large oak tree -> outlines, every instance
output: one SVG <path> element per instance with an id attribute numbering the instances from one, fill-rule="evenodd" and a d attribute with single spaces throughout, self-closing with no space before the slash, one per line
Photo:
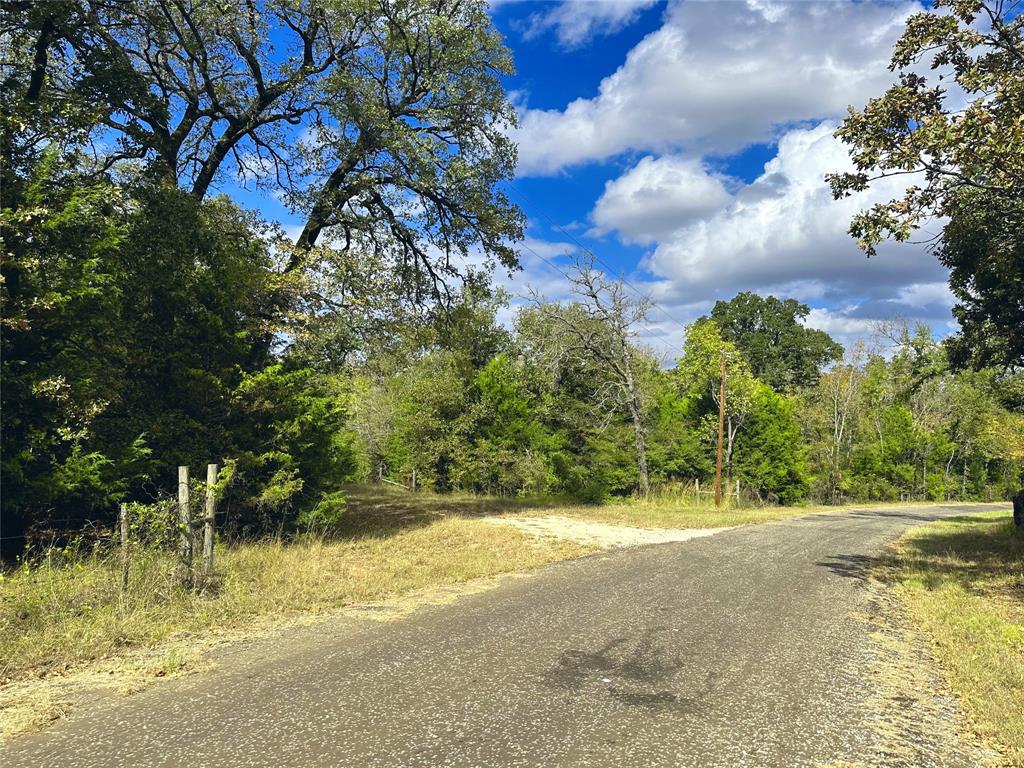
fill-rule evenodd
<path id="1" fill-rule="evenodd" d="M 353 253 L 377 258 L 399 273 L 413 298 L 446 296 L 449 283 L 467 271 L 464 260 L 472 251 L 512 268 L 517 262 L 511 243 L 521 235 L 522 215 L 496 187 L 514 171 L 516 151 L 506 132 L 515 117 L 499 78 L 512 71 L 512 60 L 479 0 L 134 0 L 59 0 L 44 2 L 5 1 L 12 61 L 3 88 L 8 169 L 12 173 L 44 147 L 87 150 L 97 173 L 118 173 L 133 163 L 200 198 L 246 183 L 272 191 L 305 221 L 284 267 L 288 271 L 315 264 L 329 272 L 314 246 L 327 243 L 335 255 Z"/>

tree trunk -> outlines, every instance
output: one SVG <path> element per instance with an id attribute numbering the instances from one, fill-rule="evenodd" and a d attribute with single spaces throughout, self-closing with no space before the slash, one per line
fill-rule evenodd
<path id="1" fill-rule="evenodd" d="M 726 469 L 727 476 L 732 479 L 732 466 L 731 464 L 735 438 L 738 432 L 739 425 L 733 423 L 732 416 L 728 416 L 727 421 L 725 455 L 724 465 Z"/>
<path id="2" fill-rule="evenodd" d="M 1024 529 L 1024 488 L 1021 488 L 1013 498 L 1013 517 L 1014 523 L 1018 530 Z"/>
<path id="3" fill-rule="evenodd" d="M 648 497 L 650 488 L 644 431 L 639 406 L 635 398 L 631 396 L 629 402 L 629 406 L 634 428 L 635 442 L 637 454 L 639 489 L 644 498 Z"/>
<path id="4" fill-rule="evenodd" d="M 632 367 L 627 356 L 624 368 L 625 380 L 628 391 L 628 402 L 630 413 L 634 428 L 635 443 L 637 454 L 639 489 L 644 498 L 648 498 L 650 489 L 644 430 L 640 405 L 640 401 L 632 371 Z"/>

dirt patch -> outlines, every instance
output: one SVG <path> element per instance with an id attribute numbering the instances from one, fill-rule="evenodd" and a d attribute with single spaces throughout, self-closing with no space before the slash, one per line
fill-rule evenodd
<path id="1" fill-rule="evenodd" d="M 561 516 L 539 516 L 535 517 L 504 517 L 486 519 L 486 523 L 512 526 L 536 538 L 544 540 L 566 540 L 605 549 L 684 541 L 716 534 L 733 528 L 727 527 L 696 529 L 650 529 L 579 520 Z"/>

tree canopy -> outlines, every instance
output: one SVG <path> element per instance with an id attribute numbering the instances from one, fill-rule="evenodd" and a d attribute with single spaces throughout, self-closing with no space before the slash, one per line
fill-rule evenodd
<path id="1" fill-rule="evenodd" d="M 80 2 L 10 3 L 12 61 L 3 89 L 9 145 L 8 170 L 23 173 L 45 147 L 83 151 L 89 173 L 120 173 L 140 167 L 148 177 L 169 180 L 198 199 L 241 183 L 269 189 L 306 221 L 283 269 L 312 268 L 330 274 L 340 253 L 376 258 L 399 273 L 413 297 L 446 293 L 449 280 L 466 272 L 463 260 L 473 248 L 509 268 L 517 263 L 511 243 L 522 234 L 522 215 L 496 187 L 514 171 L 516 152 L 505 131 L 515 118 L 499 78 L 512 71 L 512 59 L 489 20 L 484 3 L 453 0 L 249 0 L 239 4 L 206 0 L 84 0 Z M 323 300 L 344 303 L 345 296 L 325 295 Z"/>
<path id="2" fill-rule="evenodd" d="M 810 312 L 809 307 L 793 299 L 781 300 L 773 296 L 763 297 L 750 292 L 741 292 L 728 301 L 717 301 L 710 314 L 724 340 L 734 343 L 747 362 L 753 374 L 774 389 L 781 391 L 789 387 L 803 387 L 815 384 L 822 367 L 841 358 L 843 353 L 842 347 L 823 331 L 806 327 L 803 322 Z"/>
<path id="3" fill-rule="evenodd" d="M 936 255 L 951 271 L 950 286 L 958 302 L 954 311 L 963 331 L 950 345 L 954 364 L 1024 366 L 1024 215 L 1024 18 L 1001 0 L 937 0 L 932 10 L 913 14 L 895 47 L 890 68 L 899 74 L 899 82 L 861 109 L 853 109 L 835 134 L 849 146 L 855 170 L 827 176 L 837 199 L 869 188 L 876 179 L 905 176 L 908 186 L 901 197 L 874 205 L 854 218 L 849 230 L 870 257 L 887 237 L 906 242 L 928 220 L 945 221 Z"/>

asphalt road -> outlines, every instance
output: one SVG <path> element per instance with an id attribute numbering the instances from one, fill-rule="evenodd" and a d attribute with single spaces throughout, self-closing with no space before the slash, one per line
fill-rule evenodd
<path id="1" fill-rule="evenodd" d="M 616 551 L 549 567 L 526 578 L 504 580 L 498 587 L 391 622 L 345 619 L 289 631 L 277 639 L 227 653 L 214 670 L 156 686 L 134 696 L 109 700 L 0 750 L 0 766 L 86 766 L 341 766 L 662 766 L 791 768 L 842 763 L 881 764 L 875 732 L 867 727 L 869 626 L 855 615 L 866 607 L 863 565 L 885 543 L 913 524 L 969 511 L 936 507 L 926 510 L 857 511 L 741 528 L 703 539 Z M 930 765 L 961 765 L 959 758 L 937 756 Z"/>

